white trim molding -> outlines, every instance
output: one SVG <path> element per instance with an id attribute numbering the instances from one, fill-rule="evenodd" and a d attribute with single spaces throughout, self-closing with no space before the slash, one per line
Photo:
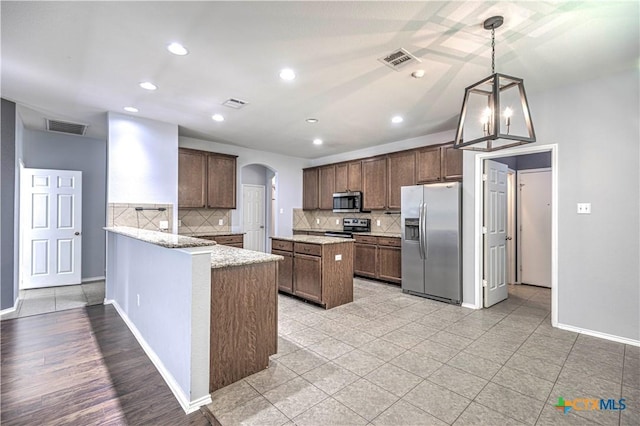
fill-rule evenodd
<path id="1" fill-rule="evenodd" d="M 640 340 L 635 340 L 619 336 L 609 334 L 592 330 L 579 328 L 574 326 L 558 323 L 557 326 L 560 329 L 587 335 L 616 342 L 633 346 L 640 347 Z"/>
<path id="2" fill-rule="evenodd" d="M 81 279 L 81 283 L 87 283 L 97 281 L 101 281 L 106 280 L 106 277 L 104 276 L 97 276 L 95 277 L 91 277 L 83 278 Z"/>
<path id="3" fill-rule="evenodd" d="M 475 310 L 480 309 L 482 308 L 475 305 L 476 304 L 466 303 L 462 303 L 461 306 L 463 308 L 473 309 Z"/>
<path id="4" fill-rule="evenodd" d="M 211 394 L 207 395 L 192 401 L 186 396 L 171 373 L 167 369 L 157 355 L 142 336 L 139 331 L 124 311 L 115 300 L 109 300 L 105 299 L 105 304 L 112 304 L 120 316 L 132 333 L 146 354 L 163 378 L 185 412 L 187 414 L 197 411 L 202 406 L 212 403 Z"/>
<path id="5" fill-rule="evenodd" d="M 0 310 L 0 316 L 14 312 L 18 309 L 19 303 L 21 299 L 20 300 L 20 297 L 16 298 L 14 305 L 12 307 L 4 309 L 5 310 Z"/>

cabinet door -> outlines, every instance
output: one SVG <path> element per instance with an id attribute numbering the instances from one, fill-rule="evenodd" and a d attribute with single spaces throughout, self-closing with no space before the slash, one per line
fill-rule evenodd
<path id="1" fill-rule="evenodd" d="M 387 176 L 386 157 L 378 157 L 362 161 L 363 197 L 363 210 L 382 210 L 386 208 L 387 194 Z"/>
<path id="2" fill-rule="evenodd" d="M 378 275 L 380 279 L 390 281 L 396 283 L 401 283 L 401 249 L 397 247 L 378 246 Z"/>
<path id="3" fill-rule="evenodd" d="M 388 170 L 388 193 L 387 195 L 388 201 L 387 205 L 389 209 L 400 209 L 401 199 L 401 187 L 414 185 L 416 184 L 415 161 L 416 155 L 414 151 L 410 151 L 389 155 L 387 160 Z"/>
<path id="4" fill-rule="evenodd" d="M 333 194 L 335 191 L 335 166 L 332 165 L 319 168 L 319 209 L 324 210 L 333 210 Z"/>
<path id="5" fill-rule="evenodd" d="M 348 176 L 347 178 L 348 182 L 347 189 L 350 191 L 362 191 L 362 161 L 356 161 L 348 163 Z"/>
<path id="6" fill-rule="evenodd" d="M 435 147 L 429 147 L 421 149 L 417 151 L 417 182 L 422 183 L 437 182 L 441 181 L 441 154 L 440 146 Z"/>
<path id="7" fill-rule="evenodd" d="M 207 206 L 211 208 L 236 209 L 236 157 L 220 154 L 208 154 L 208 187 Z"/>
<path id="8" fill-rule="evenodd" d="M 272 250 L 272 254 L 280 255 L 285 258 L 279 262 L 278 269 L 278 289 L 289 293 L 293 293 L 293 254 L 290 252 L 276 250 Z"/>
<path id="9" fill-rule="evenodd" d="M 318 172 L 317 168 L 311 169 L 303 169 L 303 210 L 314 210 L 318 209 L 318 203 L 319 199 L 318 195 L 319 191 Z"/>
<path id="10" fill-rule="evenodd" d="M 300 254 L 294 254 L 294 294 L 309 300 L 317 302 L 321 302 L 322 290 L 322 258 L 317 256 L 312 256 Z"/>
<path id="11" fill-rule="evenodd" d="M 348 172 L 349 166 L 345 163 L 335 165 L 335 192 L 344 192 L 348 191 Z"/>
<path id="12" fill-rule="evenodd" d="M 376 278 L 377 248 L 376 245 L 354 243 L 355 250 L 354 269 L 354 274 L 374 278 Z"/>
<path id="13" fill-rule="evenodd" d="M 201 208 L 206 207 L 206 153 L 182 148 L 179 148 L 178 192 L 178 206 L 181 208 Z"/>
<path id="14" fill-rule="evenodd" d="M 462 180 L 463 156 L 463 150 L 454 148 L 453 145 L 445 145 L 441 147 L 442 151 L 442 176 L 444 180 L 451 181 L 457 181 Z"/>

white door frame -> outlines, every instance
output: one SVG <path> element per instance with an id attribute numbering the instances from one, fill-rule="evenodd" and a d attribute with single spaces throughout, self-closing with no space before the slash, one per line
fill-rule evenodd
<path id="1" fill-rule="evenodd" d="M 517 155 L 545 152 L 551 152 L 552 185 L 551 201 L 552 205 L 552 216 L 551 279 L 552 286 L 551 291 L 552 296 L 551 305 L 551 318 L 552 326 L 557 327 L 558 323 L 558 305 L 557 301 L 558 295 L 558 145 L 554 144 L 512 148 L 495 152 L 483 153 L 475 155 L 474 172 L 475 179 L 474 234 L 474 269 L 475 291 L 475 309 L 482 309 L 483 305 L 482 277 L 483 259 L 484 254 L 482 229 L 483 219 L 483 166 L 484 160 Z"/>
<path id="2" fill-rule="evenodd" d="M 516 171 L 508 167 L 507 177 L 508 187 L 508 196 L 507 200 L 508 208 L 507 212 L 508 222 L 507 234 L 512 239 L 507 242 L 507 263 L 512 266 L 507 268 L 507 283 L 519 284 L 518 280 L 516 254 L 515 246 L 518 242 L 516 232 L 516 213 L 517 209 L 516 202 L 516 197 L 515 193 L 517 184 L 516 179 Z"/>

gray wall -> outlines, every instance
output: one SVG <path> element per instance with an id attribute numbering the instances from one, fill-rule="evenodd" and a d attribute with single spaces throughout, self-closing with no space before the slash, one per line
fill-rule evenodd
<path id="1" fill-rule="evenodd" d="M 640 216 L 637 209 L 640 204 L 640 122 L 640 101 L 639 70 L 633 70 L 530 95 L 530 106 L 537 135 L 537 145 L 558 144 L 558 292 L 559 324 L 640 341 L 640 238 Z M 474 213 L 475 152 L 464 152 L 463 284 L 464 302 L 474 303 Z M 575 205 L 580 202 L 592 202 L 592 215 L 577 215 Z"/>
<path id="2" fill-rule="evenodd" d="M 497 158 L 493 159 L 496 161 L 508 165 L 509 168 L 516 171 L 543 168 L 551 168 L 551 152 L 540 152 L 542 153 L 537 153 Z"/>
<path id="3" fill-rule="evenodd" d="M 25 129 L 24 134 L 24 162 L 26 168 L 41 168 L 65 170 L 82 170 L 83 183 L 82 200 L 82 219 L 83 223 L 82 232 L 82 279 L 104 277 L 105 273 L 105 232 L 102 228 L 106 225 L 106 141 L 92 138 L 38 131 Z"/>
<path id="4" fill-rule="evenodd" d="M 7 309 L 13 307 L 17 297 L 15 289 L 16 278 L 14 274 L 14 264 L 15 260 L 14 253 L 14 230 L 15 216 L 14 212 L 16 163 L 16 103 L 1 99 L 1 124 L 0 165 L 0 180 L 2 189 L 0 193 L 0 261 L 1 265 L 0 274 L 0 309 Z"/>

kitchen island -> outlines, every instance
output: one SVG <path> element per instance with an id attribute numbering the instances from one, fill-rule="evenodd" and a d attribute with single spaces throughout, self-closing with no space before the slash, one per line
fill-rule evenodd
<path id="1" fill-rule="evenodd" d="M 270 355 L 277 351 L 277 279 L 280 256 L 218 245 L 213 241 L 127 227 L 106 228 L 107 238 L 106 303 L 112 303 L 163 377 L 186 412 L 191 412 L 211 402 L 211 392 L 267 367 Z"/>
<path id="2" fill-rule="evenodd" d="M 295 235 L 290 237 L 272 237 L 272 253 L 283 257 L 280 267 L 278 279 L 278 289 L 282 292 L 294 295 L 318 304 L 328 309 L 348 303 L 353 302 L 353 267 L 354 239 L 303 235 Z"/>

